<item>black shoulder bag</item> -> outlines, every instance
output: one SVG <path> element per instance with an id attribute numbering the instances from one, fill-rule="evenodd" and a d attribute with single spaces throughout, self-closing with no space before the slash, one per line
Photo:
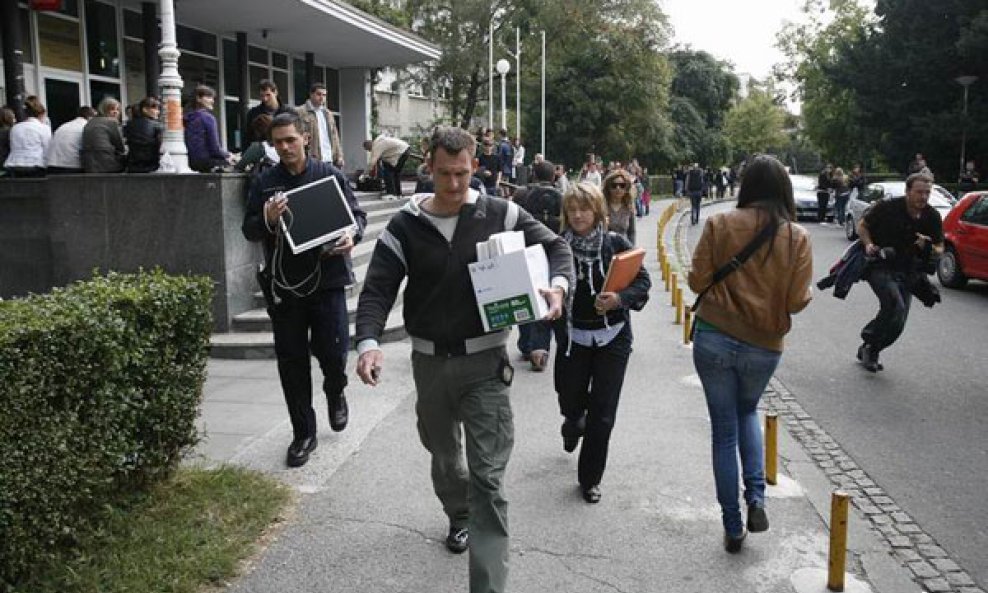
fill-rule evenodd
<path id="1" fill-rule="evenodd" d="M 772 236 L 773 224 L 766 224 L 760 232 L 736 255 L 726 264 L 715 271 L 711 283 L 698 294 L 690 310 L 694 315 L 693 323 L 690 329 L 690 339 L 692 342 L 696 329 L 697 319 L 695 314 L 702 299 L 707 292 L 715 285 L 723 280 L 732 273 L 738 269 Z"/>

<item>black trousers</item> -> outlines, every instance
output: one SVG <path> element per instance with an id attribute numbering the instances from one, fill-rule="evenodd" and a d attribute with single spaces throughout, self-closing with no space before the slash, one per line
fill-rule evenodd
<path id="1" fill-rule="evenodd" d="M 818 211 L 818 221 L 823 223 L 826 219 L 826 217 L 829 201 L 830 196 L 829 192 L 825 192 L 817 191 Z"/>
<path id="2" fill-rule="evenodd" d="M 316 435 L 317 430 L 315 414 L 312 404 L 312 388 L 310 354 L 317 359 L 324 377 L 323 389 L 327 396 L 339 395 L 347 384 L 346 359 L 349 348 L 349 333 L 345 289 L 322 290 L 303 298 L 287 297 L 268 309 L 272 321 L 279 374 L 295 438 L 298 439 Z"/>
<path id="3" fill-rule="evenodd" d="M 864 327 L 861 332 L 862 340 L 871 346 L 874 352 L 879 352 L 894 343 L 903 331 L 908 317 L 912 296 L 908 288 L 908 276 L 904 273 L 882 268 L 872 268 L 867 273 L 867 281 L 879 300 L 880 308 L 877 316 Z"/>
<path id="4" fill-rule="evenodd" d="M 556 326 L 558 347 L 554 367 L 554 380 L 561 414 L 573 422 L 586 415 L 586 426 L 578 460 L 578 483 L 585 488 L 600 484 L 606 465 L 610 436 L 615 423 L 616 413 L 629 357 L 631 353 L 632 335 L 630 324 L 626 323 L 617 336 L 605 346 L 586 347 L 573 343 L 567 357 L 568 337 L 564 327 Z"/>
<path id="5" fill-rule="evenodd" d="M 392 167 L 390 164 L 382 160 L 380 162 L 383 177 L 385 184 L 385 190 L 388 195 L 401 196 L 402 192 L 400 176 L 402 170 L 410 154 L 411 149 L 409 147 L 399 158 L 396 165 Z"/>

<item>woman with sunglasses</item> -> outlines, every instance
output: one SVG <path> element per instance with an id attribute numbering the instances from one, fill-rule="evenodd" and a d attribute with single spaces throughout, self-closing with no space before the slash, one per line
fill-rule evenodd
<path id="1" fill-rule="evenodd" d="M 607 223 L 607 230 L 624 235 L 633 246 L 635 242 L 635 221 L 636 217 L 634 179 L 626 170 L 620 168 L 608 173 L 603 182 L 603 193 L 606 205 Z"/>
<path id="2" fill-rule="evenodd" d="M 602 498 L 599 486 L 606 464 L 609 440 L 614 425 L 619 398 L 632 348 L 630 310 L 641 310 L 647 301 L 651 282 L 648 274 L 642 266 L 631 284 L 619 292 L 601 292 L 613 256 L 633 247 L 623 235 L 605 230 L 606 206 L 600 189 L 591 183 L 581 182 L 571 187 L 564 195 L 562 205 L 561 233 L 572 249 L 577 280 L 564 320 L 554 325 L 558 345 L 554 370 L 554 383 L 564 421 L 561 429 L 565 451 L 573 452 L 582 438 L 578 464 L 578 480 L 584 501 L 596 504 Z"/>
<path id="3" fill-rule="evenodd" d="M 693 360 L 704 391 L 711 422 L 713 474 L 725 532 L 724 543 L 727 553 L 738 553 L 748 532 L 765 532 L 769 526 L 765 508 L 765 480 L 761 431 L 757 411 L 759 399 L 780 361 L 785 336 L 791 328 L 791 316 L 805 308 L 811 299 L 812 249 L 808 232 L 793 222 L 796 217 L 792 185 L 784 165 L 773 156 L 756 156 L 744 171 L 736 209 L 710 216 L 695 249 L 687 282 L 696 295 L 709 288 L 697 310 Z M 744 263 L 720 282 L 713 282 L 715 272 L 726 265 L 764 231 L 767 239 Z M 747 532 L 739 504 L 738 456 L 741 462 L 747 515 Z"/>

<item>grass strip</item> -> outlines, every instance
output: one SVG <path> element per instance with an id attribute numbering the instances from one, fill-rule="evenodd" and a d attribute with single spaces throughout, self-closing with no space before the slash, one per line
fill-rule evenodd
<path id="1" fill-rule="evenodd" d="M 282 511 L 291 498 L 289 490 L 271 479 L 253 471 L 232 467 L 209 470 L 184 466 L 170 479 L 155 487 L 144 497 L 122 509 L 107 509 L 107 520 L 80 542 L 73 555 L 58 566 L 39 575 L 19 590 L 35 593 L 119 593 L 128 592 L 195 593 L 207 585 L 220 585 L 235 575 L 240 562 L 253 554 L 257 541 L 272 524 L 283 517 Z"/>

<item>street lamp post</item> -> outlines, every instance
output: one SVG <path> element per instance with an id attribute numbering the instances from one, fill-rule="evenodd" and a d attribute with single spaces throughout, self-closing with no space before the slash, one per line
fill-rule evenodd
<path id="1" fill-rule="evenodd" d="M 966 158 L 966 134 L 968 110 L 968 90 L 971 84 L 978 80 L 978 76 L 960 76 L 954 80 L 964 88 L 963 101 L 963 110 L 962 137 L 960 157 L 960 166 L 959 170 L 962 175 L 965 170 Z"/>
<path id="2" fill-rule="evenodd" d="M 160 152 L 169 154 L 177 173 L 191 173 L 188 164 L 188 153 L 184 138 L 181 102 L 181 93 L 183 82 L 178 70 L 178 60 L 181 52 L 177 49 L 174 5 L 172 0 L 161 0 L 160 5 L 161 30 L 162 38 L 159 53 L 162 69 L 159 81 L 165 112 L 166 127 Z"/>
<path id="3" fill-rule="evenodd" d="M 496 63 L 496 68 L 501 77 L 501 129 L 507 129 L 506 114 L 506 76 L 510 69 L 510 64 L 507 60 L 502 58 Z"/>

